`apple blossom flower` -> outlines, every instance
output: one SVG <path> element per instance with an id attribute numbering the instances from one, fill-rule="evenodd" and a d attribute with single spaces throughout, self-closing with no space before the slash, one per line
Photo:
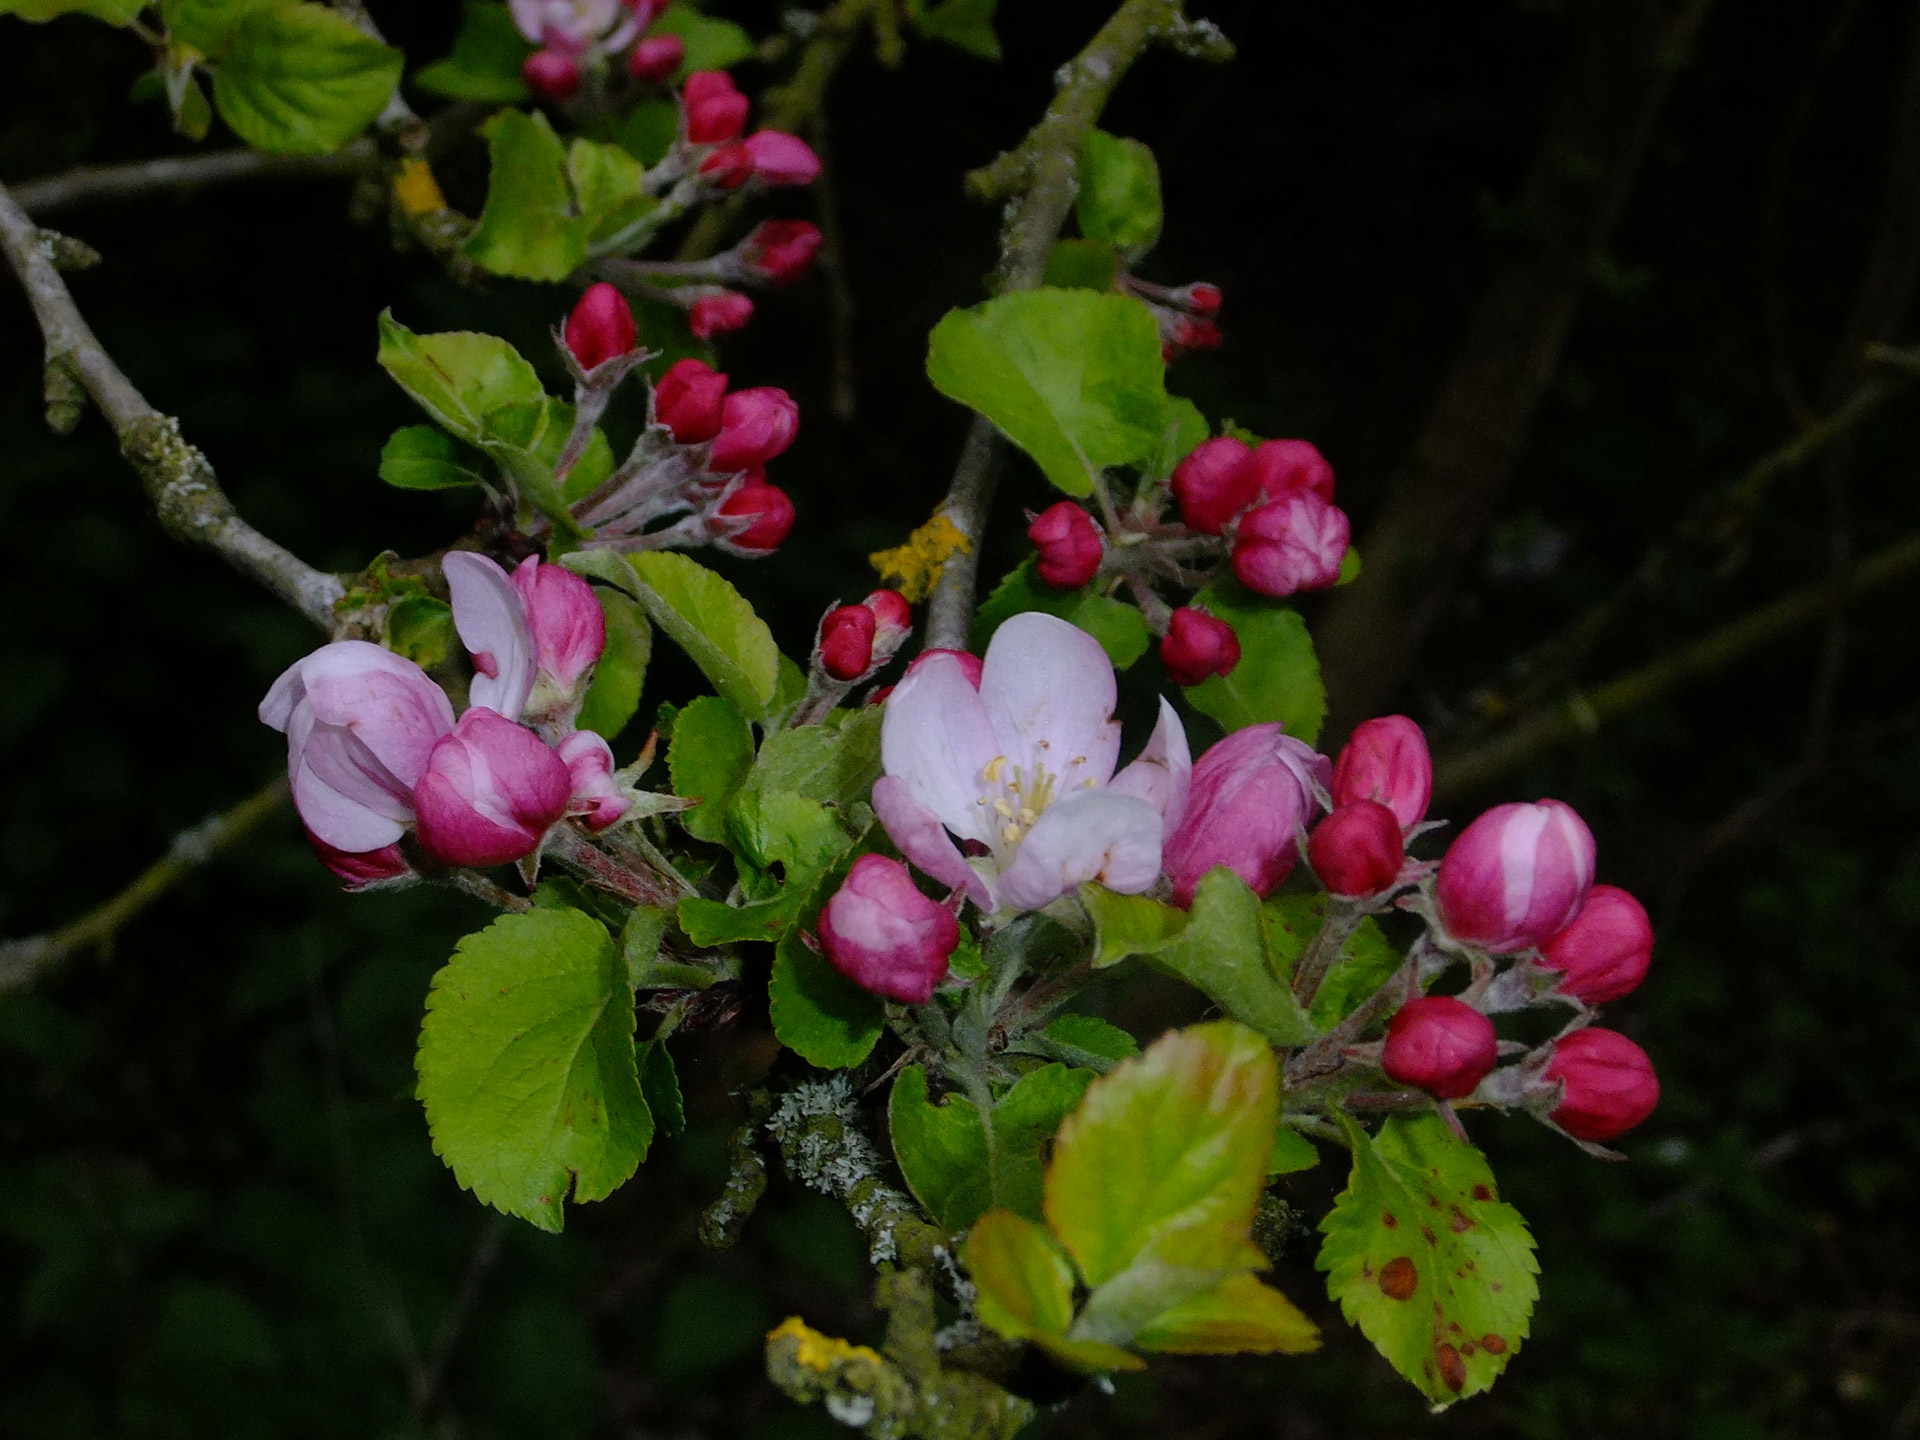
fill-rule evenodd
<path id="1" fill-rule="evenodd" d="M 856 859 L 845 881 L 820 914 L 819 933 L 822 949 L 836 970 L 866 990 L 904 1003 L 925 1004 L 947 972 L 950 958 L 960 939 L 957 919 L 949 909 L 919 892 L 905 864 L 871 853 Z"/>
<path id="2" fill-rule="evenodd" d="M 810 222 L 794 220 L 769 220 L 763 222 L 737 247 L 738 265 L 744 276 L 769 284 L 786 285 L 797 281 L 810 267 L 823 244 L 823 235 L 818 227 Z"/>
<path id="3" fill-rule="evenodd" d="M 1553 799 L 1532 804 L 1510 803 L 1494 807 L 1475 819 L 1453 842 L 1441 861 L 1435 893 L 1439 915 L 1451 936 L 1494 953 L 1511 953 L 1536 945 L 1572 921 L 1593 880 L 1596 853 L 1592 834 L 1573 808 Z"/>
<path id="4" fill-rule="evenodd" d="M 730 75 L 722 70 L 704 70 L 689 75 L 683 87 L 682 102 L 687 140 L 694 145 L 722 144 L 736 140 L 744 127 L 750 102 L 737 88 Z"/>
<path id="5" fill-rule="evenodd" d="M 1558 972 L 1557 990 L 1587 1005 L 1599 1005 L 1622 997 L 1638 987 L 1649 970 L 1654 937 L 1647 911 L 1633 895 L 1617 887 L 1597 883 L 1588 891 L 1573 922 L 1539 943 L 1541 968 Z"/>
<path id="6" fill-rule="evenodd" d="M 1459 1099 L 1472 1093 L 1497 1062 L 1497 1035 L 1489 1018 L 1457 999 L 1440 995 L 1411 999 L 1396 1012 L 1389 1023 L 1382 1054 L 1382 1067 L 1390 1079 L 1422 1089 L 1443 1100 Z"/>
<path id="7" fill-rule="evenodd" d="M 1404 830 L 1419 824 L 1426 814 L 1432 791 L 1432 763 L 1421 727 L 1407 716 L 1393 715 L 1368 719 L 1356 727 L 1337 759 L 1330 789 L 1336 806 L 1363 799 L 1374 800 L 1393 810 Z"/>
<path id="8" fill-rule="evenodd" d="M 581 54 L 597 48 L 613 52 L 624 48 L 648 21 L 617 0 L 509 0 L 509 9 L 516 27 L 529 42 L 570 54 Z"/>
<path id="9" fill-rule="evenodd" d="M 1168 631 L 1159 644 L 1161 659 L 1171 678 L 1182 686 L 1198 685 L 1211 676 L 1230 674 L 1240 661 L 1241 651 L 1236 633 L 1227 622 L 1191 606 L 1182 606 L 1171 613 Z"/>
<path id="10" fill-rule="evenodd" d="M 565 343 L 584 371 L 592 371 L 605 362 L 627 355 L 637 347 L 637 328 L 629 303 L 615 286 L 603 280 L 588 287 L 570 313 L 564 328 Z"/>
<path id="11" fill-rule="evenodd" d="M 690 332 L 695 338 L 706 339 L 718 334 L 729 333 L 743 328 L 751 319 L 755 307 L 751 298 L 738 292 L 720 288 L 713 288 L 699 295 L 688 308 L 688 324 Z"/>
<path id="12" fill-rule="evenodd" d="M 1393 885 L 1404 863 L 1404 844 L 1400 822 L 1392 810 L 1374 800 L 1361 799 L 1337 807 L 1311 832 L 1307 856 L 1315 873 L 1331 894 L 1351 898 L 1375 895 Z"/>
<path id="13" fill-rule="evenodd" d="M 1236 576 L 1250 589 L 1276 598 L 1330 587 L 1337 581 L 1350 540 L 1350 523 L 1344 512 L 1310 491 L 1295 491 L 1282 498 L 1259 504 L 1241 519 L 1230 559 Z"/>
<path id="14" fill-rule="evenodd" d="M 757 470 L 749 473 L 741 484 L 715 508 L 711 543 L 732 553 L 755 558 L 773 553 L 790 533 L 795 519 L 794 505 L 784 491 L 766 482 L 763 473 Z"/>
<path id="15" fill-rule="evenodd" d="M 472 656 L 476 673 L 470 689 L 471 700 L 514 721 L 529 716 L 537 723 L 564 723 L 576 712 L 606 639 L 604 614 L 588 583 L 560 566 L 543 565 L 535 555 L 520 563 L 511 577 L 490 559 L 472 552 L 453 551 L 441 562 L 452 599 L 456 630 Z"/>
<path id="16" fill-rule="evenodd" d="M 1083 507 L 1065 499 L 1053 504 L 1032 519 L 1026 536 L 1037 547 L 1036 571 L 1046 584 L 1064 589 L 1076 589 L 1090 582 L 1098 571 L 1105 549 L 1103 532 Z"/>
<path id="17" fill-rule="evenodd" d="M 1617 1031 L 1589 1026 L 1556 1039 L 1541 1078 L 1560 1087 L 1559 1100 L 1548 1117 L 1569 1134 L 1594 1144 L 1610 1141 L 1643 1122 L 1657 1106 L 1661 1089 L 1651 1061 L 1642 1048 Z"/>
<path id="18" fill-rule="evenodd" d="M 1277 439 L 1263 442 L 1253 450 L 1250 456 L 1255 489 L 1269 501 L 1276 501 L 1298 493 L 1310 493 L 1331 505 L 1334 499 L 1335 481 L 1333 469 L 1316 446 L 1302 439 Z"/>
<path id="19" fill-rule="evenodd" d="M 685 60 L 685 44 L 680 36 L 668 34 L 643 38 L 634 47 L 628 59 L 628 71 L 635 79 L 652 83 L 667 81 Z"/>
<path id="20" fill-rule="evenodd" d="M 325 868 L 342 881 L 344 890 L 355 893 L 388 885 L 395 881 L 411 879 L 415 873 L 396 843 L 363 852 L 347 852 L 327 844 L 309 829 L 304 832 L 308 843 Z"/>
<path id="21" fill-rule="evenodd" d="M 1256 498 L 1257 482 L 1249 447 L 1235 436 L 1220 436 L 1202 442 L 1176 465 L 1169 483 L 1186 526 L 1203 534 L 1216 535 Z"/>
<path id="22" fill-rule="evenodd" d="M 603 737 L 593 731 L 578 730 L 564 738 L 555 749 L 568 770 L 571 792 L 566 813 L 579 816 L 590 831 L 600 832 L 620 820 L 634 805 L 634 797 L 614 776 L 614 761 L 611 747 Z"/>
<path id="23" fill-rule="evenodd" d="M 522 65 L 522 78 L 531 90 L 541 98 L 555 104 L 563 104 L 578 94 L 583 82 L 583 75 L 578 61 L 570 54 L 558 49 L 538 50 L 527 57 Z"/>
<path id="24" fill-rule="evenodd" d="M 912 674 L 937 656 L 946 656 L 960 666 L 963 675 L 975 690 L 979 689 L 982 673 L 982 662 L 980 658 L 966 651 L 935 648 L 923 651 L 910 662 L 907 673 Z"/>
<path id="25" fill-rule="evenodd" d="M 821 622 L 816 647 L 818 662 L 826 674 L 839 681 L 855 681 L 865 674 L 873 665 L 876 616 L 866 605 L 844 605 L 831 610 Z"/>
<path id="26" fill-rule="evenodd" d="M 789 133 L 763 129 L 747 137 L 742 143 L 750 164 L 752 175 L 768 186 L 801 186 L 809 184 L 818 177 L 822 167 L 819 157 L 805 141 Z"/>
<path id="27" fill-rule="evenodd" d="M 799 430 L 799 408 L 786 391 L 777 387 L 755 387 L 726 394 L 722 407 L 722 423 L 709 451 L 708 468 L 717 474 L 757 469 L 784 452 L 793 442 Z"/>
<path id="28" fill-rule="evenodd" d="M 516 861 L 537 851 L 548 830 L 565 816 L 573 791 L 567 763 L 533 731 L 481 705 L 465 711 L 455 728 L 435 744 L 414 793 L 419 841 L 429 855 L 447 865 L 487 866 Z"/>
<path id="29" fill-rule="evenodd" d="M 696 358 L 684 358 L 668 368 L 654 388 L 654 419 L 666 427 L 679 444 L 697 444 L 714 438 L 721 429 L 728 377 Z"/>

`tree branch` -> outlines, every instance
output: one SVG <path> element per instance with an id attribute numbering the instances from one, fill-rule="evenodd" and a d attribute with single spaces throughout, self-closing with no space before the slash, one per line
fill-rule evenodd
<path id="1" fill-rule="evenodd" d="M 163 192 L 182 192 L 254 179 L 362 176 L 379 168 L 375 142 L 364 137 L 334 154 L 318 156 L 269 155 L 247 149 L 165 157 L 123 164 L 78 167 L 62 174 L 23 182 L 12 188 L 14 199 L 29 214 L 42 215 L 65 208 L 92 203 L 125 200 Z"/>
<path id="2" fill-rule="evenodd" d="M 119 438 L 122 454 L 135 469 L 163 527 L 177 539 L 210 549 L 284 600 L 323 630 L 332 631 L 334 602 L 344 593 L 340 579 L 308 565 L 240 519 L 203 454 L 184 440 L 177 421 L 153 408 L 105 351 L 76 306 L 53 260 L 46 233 L 38 230 L 4 185 L 0 185 L 0 246 L 24 288 L 45 339 L 49 397 L 71 405 L 75 381 L 91 396 Z"/>

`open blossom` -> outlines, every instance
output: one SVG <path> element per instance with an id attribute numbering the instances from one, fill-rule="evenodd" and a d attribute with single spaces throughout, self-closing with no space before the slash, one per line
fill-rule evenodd
<path id="1" fill-rule="evenodd" d="M 454 728 L 454 714 L 444 692 L 417 664 L 364 641 L 338 641 L 322 647 L 282 672 L 259 707 L 260 720 L 287 735 L 289 777 L 296 807 L 309 833 L 321 844 L 355 856 L 379 850 L 399 840 L 414 817 L 413 791 L 437 742 Z"/>
<path id="2" fill-rule="evenodd" d="M 559 720 L 574 713 L 606 642 L 605 617 L 588 583 L 567 570 L 527 557 L 510 576 L 490 559 L 472 552 L 454 551 L 443 559 L 457 630 L 477 670 L 470 691 L 472 701 L 511 719 Z"/>
<path id="3" fill-rule="evenodd" d="M 643 22 L 617 0 L 509 0 L 509 9 L 516 26 L 529 42 L 563 52 L 580 53 L 602 43 L 607 50 L 621 50 L 638 32 Z"/>
<path id="4" fill-rule="evenodd" d="M 911 862 L 943 884 L 962 889 L 985 910 L 1036 910 L 1088 880 L 1124 893 L 1141 893 L 1160 876 L 1162 833 L 1184 810 L 1191 763 L 1185 733 L 1172 709 L 1162 700 L 1160 721 L 1145 752 L 1116 776 L 1121 727 L 1113 717 L 1117 689 L 1111 662 L 1097 641 L 1074 626 L 1041 612 L 1016 614 L 997 629 L 983 659 L 977 691 L 960 661 L 944 653 L 923 656 L 889 698 L 881 735 L 884 775 L 872 791 L 875 811 L 893 841 Z"/>

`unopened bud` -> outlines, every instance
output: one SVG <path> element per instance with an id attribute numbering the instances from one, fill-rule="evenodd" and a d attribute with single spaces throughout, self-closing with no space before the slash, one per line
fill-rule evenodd
<path id="1" fill-rule="evenodd" d="M 642 39 L 634 47 L 629 57 L 628 69 L 634 78 L 645 82 L 660 83 L 670 78 L 683 62 L 685 57 L 685 43 L 678 35 L 665 34 Z"/>
<path id="2" fill-rule="evenodd" d="M 1309 836 L 1308 861 L 1330 893 L 1343 897 L 1357 898 L 1375 895 L 1391 886 L 1401 871 L 1405 856 L 1400 822 L 1391 809 L 1372 800 L 1360 800 L 1338 806 Z"/>
<path id="3" fill-rule="evenodd" d="M 1276 598 L 1332 586 L 1337 580 L 1350 540 L 1350 526 L 1344 511 L 1307 492 L 1257 506 L 1244 517 L 1237 532 L 1231 557 L 1234 573 L 1248 588 Z"/>
<path id="4" fill-rule="evenodd" d="M 1573 922 L 1539 943 L 1542 966 L 1561 973 L 1557 990 L 1588 1005 L 1599 1005 L 1622 997 L 1638 987 L 1649 971 L 1654 937 L 1648 914 L 1637 899 L 1618 887 L 1598 883 L 1588 891 Z"/>
<path id="5" fill-rule="evenodd" d="M 1592 883 L 1596 856 L 1592 833 L 1572 808 L 1552 799 L 1534 804 L 1510 803 L 1494 807 L 1477 818 L 1454 841 L 1441 861 L 1435 896 L 1441 918 L 1451 936 L 1495 953 L 1508 953 L 1532 947 L 1568 925 Z"/>
<path id="6" fill-rule="evenodd" d="M 632 808 L 633 798 L 613 777 L 614 763 L 611 747 L 603 737 L 592 731 L 580 730 L 568 735 L 556 749 L 569 774 L 571 793 L 567 809 L 569 814 L 580 817 L 587 829 L 596 833 L 614 824 Z"/>
<path id="7" fill-rule="evenodd" d="M 535 661 L 534 693 L 529 702 L 529 715 L 552 710 L 567 711 L 583 694 L 588 680 L 606 645 L 605 615 L 588 582 L 560 565 L 542 563 L 537 556 L 530 556 L 516 567 L 510 578 L 523 606 Z"/>
<path id="8" fill-rule="evenodd" d="M 309 829 L 305 837 L 321 863 L 352 893 L 411 877 L 414 873 L 397 844 L 392 844 L 367 852 L 348 852 L 327 844 Z"/>
<path id="9" fill-rule="evenodd" d="M 582 73 L 578 62 L 571 56 L 555 49 L 542 49 L 527 57 L 522 66 L 522 77 L 531 90 L 542 99 L 558 104 L 571 100 L 579 92 L 582 82 Z"/>
<path id="10" fill-rule="evenodd" d="M 1229 522 L 1254 500 L 1257 484 L 1248 445 L 1233 436 L 1220 436 L 1201 443 L 1177 465 L 1169 481 L 1184 523 L 1194 531 L 1217 536 Z"/>
<path id="11" fill-rule="evenodd" d="M 749 275 L 769 284 L 786 285 L 798 280 L 812 264 L 823 243 L 822 231 L 807 221 L 771 220 L 760 224 L 740 247 L 741 264 Z"/>
<path id="12" fill-rule="evenodd" d="M 1082 507 L 1070 501 L 1060 501 L 1040 513 L 1031 523 L 1026 534 L 1038 551 L 1037 571 L 1043 582 L 1060 588 L 1075 589 L 1088 584 L 1098 571 L 1104 551 L 1104 540 L 1100 529 Z"/>
<path id="13" fill-rule="evenodd" d="M 745 146 L 739 143 L 729 143 L 716 148 L 700 162 L 699 173 L 702 178 L 722 189 L 734 189 L 744 184 L 754 173 L 753 161 Z"/>
<path id="14" fill-rule="evenodd" d="M 1432 765 L 1424 735 L 1418 724 L 1404 715 L 1371 718 L 1357 726 L 1337 759 L 1330 791 L 1336 807 L 1360 800 L 1375 800 L 1392 810 L 1403 828 L 1411 828 L 1425 817 L 1432 790 Z"/>
<path id="15" fill-rule="evenodd" d="M 1162 316 L 1162 359 L 1169 362 L 1186 352 L 1217 349 L 1223 344 L 1223 337 L 1218 325 L 1211 319 L 1166 311 Z"/>
<path id="16" fill-rule="evenodd" d="M 676 442 L 683 444 L 697 444 L 713 438 L 721 428 L 728 377 L 698 359 L 686 358 L 677 362 L 664 373 L 655 388 L 654 407 L 655 420 L 666 426 Z"/>
<path id="17" fill-rule="evenodd" d="M 1298 858 L 1296 834 L 1317 812 L 1314 781 L 1324 782 L 1329 763 L 1303 742 L 1284 734 L 1279 723 L 1263 722 L 1234 731 L 1208 749 L 1193 765 L 1185 811 L 1163 847 L 1163 870 L 1172 883 L 1174 903 L 1183 907 L 1191 904 L 1200 879 L 1215 866 L 1227 865 L 1264 898 L 1290 874 Z"/>
<path id="18" fill-rule="evenodd" d="M 1549 1115 L 1554 1122 L 1574 1137 L 1594 1143 L 1607 1143 L 1644 1122 L 1657 1106 L 1661 1090 L 1653 1066 L 1643 1049 L 1621 1033 L 1599 1027 L 1587 1027 L 1556 1040 L 1542 1078 L 1564 1086 L 1559 1104 Z"/>
<path id="19" fill-rule="evenodd" d="M 427 853 L 446 865 L 489 866 L 518 860 L 536 851 L 547 831 L 565 815 L 572 789 L 567 764 L 532 731 L 480 706 L 465 711 L 453 732 L 436 743 L 414 794 L 420 843 Z"/>
<path id="20" fill-rule="evenodd" d="M 904 863 L 870 853 L 856 860 L 845 882 L 822 911 L 818 934 L 829 962 L 844 976 L 872 993 L 910 1004 L 926 1004 L 947 972 L 951 955 L 959 944 L 959 927 L 952 912 L 920 892 Z"/>
<path id="21" fill-rule="evenodd" d="M 1334 497 L 1335 481 L 1333 469 L 1318 449 L 1308 441 L 1297 439 L 1278 439 L 1264 442 L 1252 451 L 1252 461 L 1256 489 L 1267 501 L 1278 501 L 1295 494 L 1310 493 L 1331 505 Z"/>
<path id="22" fill-rule="evenodd" d="M 1192 607 L 1182 607 L 1172 612 L 1167 633 L 1160 642 L 1160 656 L 1170 677 L 1181 686 L 1197 685 L 1211 676 L 1229 674 L 1240 661 L 1241 651 L 1236 634 L 1227 622 Z"/>
<path id="23" fill-rule="evenodd" d="M 686 139 L 693 145 L 723 144 L 735 140 L 744 128 L 749 109 L 749 102 L 725 71 L 706 70 L 689 75 L 682 89 Z"/>
<path id="24" fill-rule="evenodd" d="M 1389 1077 L 1402 1084 L 1417 1087 L 1443 1100 L 1458 1099 L 1470 1094 L 1497 1063 L 1497 1036 L 1490 1019 L 1459 1000 L 1449 997 L 1424 997 L 1410 1000 L 1399 1009 L 1388 1024 L 1381 1066 Z"/>
<path id="25" fill-rule="evenodd" d="M 630 353 L 638 344 L 637 327 L 628 302 L 615 285 L 602 281 L 590 286 L 575 305 L 567 320 L 564 331 L 565 342 L 583 370 L 592 371 L 605 362 Z"/>
<path id="26" fill-rule="evenodd" d="M 818 176 L 822 167 L 818 155 L 799 137 L 781 131 L 761 130 L 748 137 L 743 143 L 751 162 L 752 173 L 764 183 L 773 186 L 802 186 L 812 183 Z"/>
<path id="27" fill-rule="evenodd" d="M 740 486 L 717 507 L 716 516 L 725 521 L 750 520 L 744 527 L 726 535 L 727 526 L 716 532 L 715 543 L 735 553 L 753 557 L 769 554 L 778 548 L 793 528 L 795 514 L 791 499 L 779 488 L 761 481 L 751 481 Z"/>
<path id="28" fill-rule="evenodd" d="M 962 673 L 975 690 L 979 689 L 983 672 L 983 663 L 981 658 L 965 651 L 935 648 L 924 651 L 909 664 L 907 672 L 909 676 L 936 657 L 947 657 L 960 666 Z"/>
<path id="29" fill-rule="evenodd" d="M 722 406 L 722 423 L 709 455 L 708 469 L 717 474 L 756 469 L 784 452 L 793 443 L 799 428 L 799 407 L 784 390 L 774 387 L 759 387 L 728 393 Z"/>
<path id="30" fill-rule="evenodd" d="M 748 323 L 754 313 L 754 303 L 749 297 L 738 292 L 721 289 L 702 295 L 688 308 L 688 328 L 695 338 L 706 339 L 718 334 L 737 331 Z"/>
<path id="31" fill-rule="evenodd" d="M 821 668 L 833 679 L 850 682 L 858 679 L 872 667 L 876 618 L 873 611 L 864 605 L 846 605 L 830 611 L 821 622 L 816 648 Z"/>
<path id="32" fill-rule="evenodd" d="M 1216 315 L 1222 307 L 1223 295 L 1219 287 L 1206 282 L 1196 282 L 1184 288 L 1184 299 L 1188 309 L 1194 314 L 1206 317 Z"/>
<path id="33" fill-rule="evenodd" d="M 876 622 L 875 649 L 889 655 L 896 651 L 912 630 L 911 608 L 905 598 L 897 591 L 890 589 L 880 589 L 868 595 L 863 603 L 874 615 Z"/>

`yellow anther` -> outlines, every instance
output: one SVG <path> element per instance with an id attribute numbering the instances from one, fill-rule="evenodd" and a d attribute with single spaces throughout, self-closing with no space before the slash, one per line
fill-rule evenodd
<path id="1" fill-rule="evenodd" d="M 1010 844 L 1017 843 L 1021 836 L 1021 828 L 1016 824 L 1009 823 L 1002 831 L 1003 842 Z"/>
<path id="2" fill-rule="evenodd" d="M 997 783 L 1006 763 L 1006 758 L 1003 754 L 993 758 L 981 771 L 983 780 L 990 784 Z"/>
<path id="3" fill-rule="evenodd" d="M 995 799 L 992 803 L 994 811 L 1004 818 L 1012 819 L 1014 813 L 1008 801 L 1004 799 Z"/>

